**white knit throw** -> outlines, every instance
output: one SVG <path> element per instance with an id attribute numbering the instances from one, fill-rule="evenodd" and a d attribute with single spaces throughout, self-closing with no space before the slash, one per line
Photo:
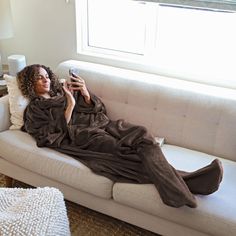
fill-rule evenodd
<path id="1" fill-rule="evenodd" d="M 58 189 L 49 187 L 42 188 L 31 189 L 13 188 L 0 188 L 0 236 L 66 236 L 70 235 L 69 225 L 64 199 L 62 193 Z"/>

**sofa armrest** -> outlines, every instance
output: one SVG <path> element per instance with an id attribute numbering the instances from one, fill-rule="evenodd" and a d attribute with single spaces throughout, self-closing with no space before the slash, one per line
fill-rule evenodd
<path id="1" fill-rule="evenodd" d="M 5 95 L 7 96 L 0 97 L 0 132 L 5 131 L 3 130 L 8 130 L 11 124 L 10 119 L 9 101 L 9 95 Z"/>

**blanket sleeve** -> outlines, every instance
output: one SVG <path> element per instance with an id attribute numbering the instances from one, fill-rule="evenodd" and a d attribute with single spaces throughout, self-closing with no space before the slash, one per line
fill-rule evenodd
<path id="1" fill-rule="evenodd" d="M 53 105 L 49 107 L 48 103 L 38 100 L 34 100 L 29 103 L 24 113 L 24 125 L 22 129 L 27 132 L 35 138 L 38 146 L 40 147 L 45 146 L 55 147 L 59 146 L 62 141 L 67 133 L 67 123 L 64 114 L 64 110 L 65 104 L 61 102 L 57 106 L 57 110 Z"/>
<path id="2" fill-rule="evenodd" d="M 88 127 L 95 127 L 93 128 L 103 127 L 109 123 L 109 119 L 106 115 L 106 110 L 104 105 L 100 99 L 96 96 L 91 93 L 91 98 L 92 104 L 86 104 L 83 98 L 79 93 L 75 93 L 74 96 L 76 101 L 76 105 L 73 112 L 71 120 L 69 124 L 67 124 L 64 114 L 66 106 L 66 99 L 63 95 L 47 99 L 41 97 L 37 97 L 32 100 L 27 107 L 24 113 L 24 125 L 22 128 L 22 130 L 27 132 L 36 139 L 37 146 L 42 147 L 59 147 L 64 140 L 67 144 L 73 141 L 75 134 L 73 133 L 78 133 L 80 129 Z"/>

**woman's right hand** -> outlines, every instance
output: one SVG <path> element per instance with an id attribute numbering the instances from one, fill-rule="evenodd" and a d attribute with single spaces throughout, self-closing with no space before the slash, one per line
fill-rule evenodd
<path id="1" fill-rule="evenodd" d="M 75 100 L 73 95 L 73 91 L 69 89 L 68 83 L 66 81 L 63 85 L 63 89 L 65 93 L 65 95 L 67 99 L 67 104 L 73 106 L 74 108 L 75 104 Z"/>
<path id="2" fill-rule="evenodd" d="M 70 91 L 69 87 L 68 86 L 67 82 L 66 81 L 63 85 L 63 90 L 64 90 L 67 101 L 67 106 L 64 114 L 65 116 L 65 118 L 67 122 L 67 124 L 70 122 L 73 110 L 75 105 L 75 101 L 74 97 L 72 93 L 74 91 Z"/>

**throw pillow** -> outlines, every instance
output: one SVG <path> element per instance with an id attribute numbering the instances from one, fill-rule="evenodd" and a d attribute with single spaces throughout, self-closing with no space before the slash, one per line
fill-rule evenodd
<path id="1" fill-rule="evenodd" d="M 17 82 L 16 77 L 4 74 L 4 79 L 6 80 L 9 97 L 10 113 L 10 119 L 12 124 L 10 127 L 10 129 L 19 129 L 22 127 L 23 123 L 23 114 L 25 109 L 29 102 L 29 100 L 23 96 L 18 86 Z"/>

